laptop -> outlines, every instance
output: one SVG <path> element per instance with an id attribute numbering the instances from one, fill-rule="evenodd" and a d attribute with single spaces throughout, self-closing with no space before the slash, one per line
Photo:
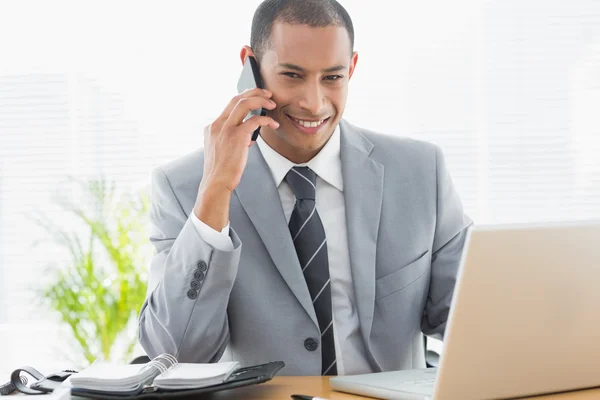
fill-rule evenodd
<path id="1" fill-rule="evenodd" d="M 434 400 L 508 399 L 595 387 L 600 385 L 600 221 L 547 224 L 543 225 L 478 227 L 470 229 L 460 265 L 457 284 L 452 301 L 439 369 L 423 369 L 334 377 L 329 381 L 333 390 L 385 399 Z"/>

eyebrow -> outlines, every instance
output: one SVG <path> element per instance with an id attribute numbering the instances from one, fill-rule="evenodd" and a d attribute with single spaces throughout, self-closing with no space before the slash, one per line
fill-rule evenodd
<path id="1" fill-rule="evenodd" d="M 301 67 L 297 65 L 293 64 L 286 63 L 282 63 L 278 65 L 281 67 L 286 68 L 294 70 L 301 72 L 305 72 L 305 70 Z M 347 69 L 347 67 L 343 65 L 338 65 L 333 67 L 327 68 L 322 70 L 322 72 L 327 73 L 342 71 Z"/>

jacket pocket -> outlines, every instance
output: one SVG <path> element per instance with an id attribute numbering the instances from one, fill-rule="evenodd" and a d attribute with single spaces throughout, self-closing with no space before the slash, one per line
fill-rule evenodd
<path id="1" fill-rule="evenodd" d="M 430 258 L 426 256 L 430 251 L 428 249 L 414 261 L 406 265 L 391 273 L 377 279 L 375 283 L 376 289 L 376 300 L 380 299 L 403 289 L 421 277 L 428 269 L 430 265 Z"/>

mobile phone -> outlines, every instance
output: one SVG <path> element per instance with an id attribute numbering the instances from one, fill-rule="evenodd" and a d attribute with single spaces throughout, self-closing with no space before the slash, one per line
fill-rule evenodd
<path id="1" fill-rule="evenodd" d="M 263 81 L 260 74 L 260 69 L 254 56 L 248 56 L 244 64 L 237 86 L 238 93 L 241 93 L 249 89 L 257 88 L 264 89 Z M 256 110 L 251 110 L 245 118 L 244 121 L 253 116 L 253 115 L 264 116 L 267 114 L 267 110 L 263 108 Z M 252 141 L 256 140 L 260 132 L 260 127 L 253 132 Z"/>

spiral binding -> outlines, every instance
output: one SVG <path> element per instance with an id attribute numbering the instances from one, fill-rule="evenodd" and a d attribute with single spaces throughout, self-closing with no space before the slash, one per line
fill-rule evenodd
<path id="1" fill-rule="evenodd" d="M 142 368 L 141 372 L 148 368 L 153 368 L 157 370 L 161 374 L 166 372 L 170 368 L 177 364 L 177 359 L 173 356 L 167 353 L 164 353 L 157 356 L 149 362 Z"/>
<path id="2" fill-rule="evenodd" d="M 8 382 L 8 383 L 0 385 L 0 395 L 8 395 L 12 393 L 16 390 L 16 387 L 11 383 L 13 382 Z M 27 377 L 23 376 L 20 376 L 20 379 L 23 385 L 27 385 L 28 381 Z"/>

